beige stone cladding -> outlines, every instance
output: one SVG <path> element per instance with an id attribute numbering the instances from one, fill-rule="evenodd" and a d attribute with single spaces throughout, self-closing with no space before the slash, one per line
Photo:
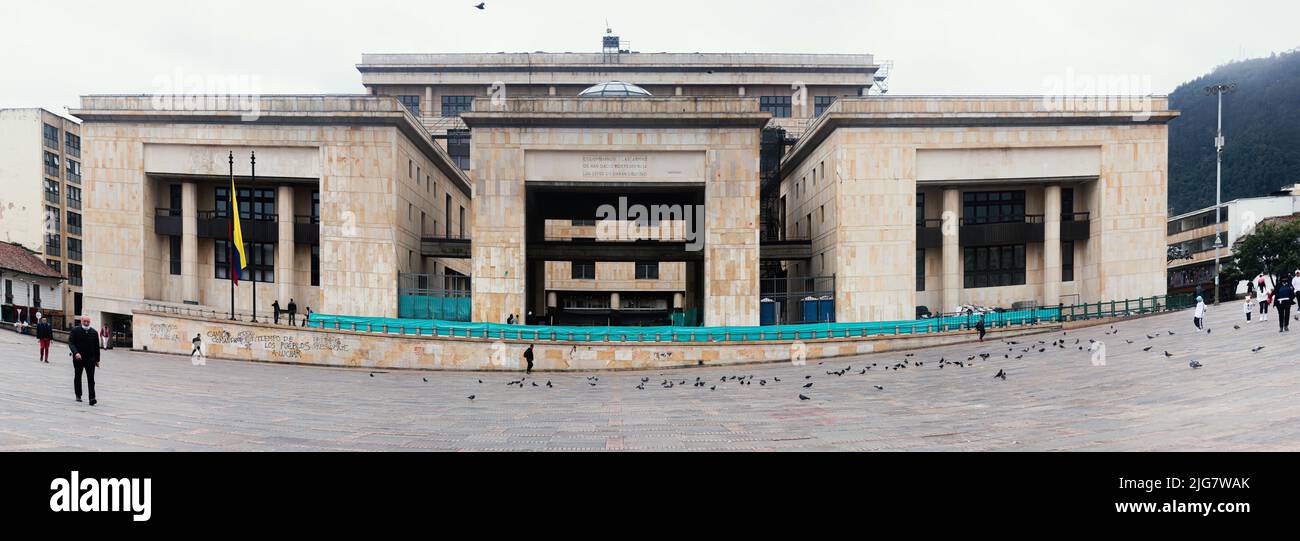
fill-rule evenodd
<path id="1" fill-rule="evenodd" d="M 319 286 L 311 286 L 311 247 L 304 244 L 277 247 L 275 283 L 258 283 L 258 312 L 269 313 L 272 299 L 296 298 L 301 312 L 308 306 L 320 313 L 396 317 L 398 272 L 432 272 L 434 264 L 419 256 L 421 229 L 431 228 L 429 216 L 444 216 L 445 195 L 452 194 L 454 203 L 468 207 L 468 181 L 394 99 L 358 96 L 279 96 L 259 98 L 256 119 L 243 118 L 248 112 L 231 103 L 208 102 L 195 109 L 160 108 L 154 96 L 90 96 L 83 99 L 85 175 L 88 192 L 86 213 L 86 292 L 88 312 L 126 314 L 146 302 L 196 304 L 219 311 L 230 309 L 229 281 L 215 278 L 213 238 L 193 239 L 187 224 L 184 272 L 179 277 L 168 273 L 168 239 L 155 231 L 155 209 L 170 206 L 166 198 L 169 184 L 185 184 L 185 222 L 215 206 L 215 187 L 229 185 L 227 154 L 234 152 L 236 181 L 245 187 L 250 181 L 249 155 L 256 151 L 258 185 L 275 185 L 281 232 L 293 232 L 291 218 L 311 214 L 311 192 L 320 190 L 319 243 Z M 241 282 L 234 300 L 237 311 L 251 311 L 250 282 Z"/>
<path id="2" fill-rule="evenodd" d="M 729 365 L 791 361 L 792 351 L 801 352 L 808 363 L 833 358 L 967 342 L 974 340 L 973 332 L 957 332 L 929 335 L 807 340 L 797 345 L 789 341 L 738 343 L 658 343 L 649 348 L 644 344 L 534 340 L 499 340 L 400 336 L 398 328 L 385 335 L 378 326 L 374 332 L 260 325 L 137 311 L 133 319 L 136 349 L 187 356 L 176 358 L 177 362 L 188 362 L 194 336 L 200 336 L 207 358 L 359 368 L 396 369 L 503 371 L 523 371 L 522 351 L 535 344 L 535 370 L 617 370 Z M 994 339 L 1058 330 L 1060 326 L 1038 326 L 993 330 Z"/>
<path id="3" fill-rule="evenodd" d="M 836 275 L 838 322 L 910 319 L 917 304 L 948 311 L 963 303 L 1003 306 L 1025 301 L 1054 305 L 1063 299 L 1090 302 L 1164 294 L 1166 192 L 1167 188 L 1167 122 L 1176 117 L 1162 97 L 1152 101 L 1153 112 L 1052 110 L 1042 98 L 873 98 L 840 100 L 820 119 L 784 162 L 782 192 L 788 197 L 786 225 L 807 235 L 811 214 L 814 261 L 802 274 Z M 948 210 L 960 226 L 962 191 L 1013 189 L 1026 191 L 1025 214 L 1044 215 L 1049 207 L 1059 209 L 1060 187 L 1074 188 L 1075 211 L 1091 213 L 1087 241 L 1075 242 L 1075 281 L 1060 283 L 1060 254 L 1044 254 L 1042 241 L 1026 243 L 1026 285 L 977 289 L 965 288 L 957 237 L 952 238 L 950 261 L 939 248 L 925 251 L 925 292 L 916 292 L 917 193 L 926 194 L 925 218 L 939 221 Z M 1055 231 L 1060 221 L 1048 216 L 1046 229 Z"/>
<path id="4" fill-rule="evenodd" d="M 705 194 L 704 317 L 706 325 L 754 325 L 758 323 L 758 131 L 769 115 L 759 112 L 756 100 L 709 98 L 567 99 L 554 98 L 512 99 L 499 103 L 477 99 L 474 112 L 463 116 L 473 130 L 476 225 L 473 249 L 474 321 L 503 321 L 507 314 L 525 312 L 525 200 L 527 183 L 565 178 L 594 185 L 611 183 L 666 182 L 703 186 Z M 581 170 L 566 171 L 566 164 L 583 164 L 582 155 L 636 155 L 649 163 L 644 178 L 610 177 L 603 173 L 596 179 L 584 179 Z M 655 166 L 660 159 L 675 163 L 698 163 L 700 168 Z M 531 154 L 551 157 L 547 159 L 528 158 Z"/>

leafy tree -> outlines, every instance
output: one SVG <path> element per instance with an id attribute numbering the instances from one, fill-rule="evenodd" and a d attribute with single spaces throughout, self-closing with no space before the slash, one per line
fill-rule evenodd
<path id="1" fill-rule="evenodd" d="M 1280 223 L 1266 222 L 1258 225 L 1251 234 L 1238 240 L 1234 246 L 1230 262 L 1221 267 L 1221 278 L 1224 283 L 1236 283 L 1241 280 L 1248 280 L 1260 273 L 1268 274 L 1277 279 L 1291 276 L 1296 269 L 1300 269 L 1300 222 Z"/>

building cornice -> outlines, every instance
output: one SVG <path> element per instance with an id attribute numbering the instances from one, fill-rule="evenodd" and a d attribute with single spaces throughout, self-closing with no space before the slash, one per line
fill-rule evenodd
<path id="1" fill-rule="evenodd" d="M 223 124 L 289 126 L 373 126 L 397 128 L 409 140 L 467 197 L 473 192 L 468 177 L 433 139 L 423 125 L 393 97 L 361 95 L 323 96 L 259 96 L 251 99 L 260 100 L 255 114 L 250 114 L 250 108 L 226 107 L 207 107 L 194 110 L 180 110 L 153 107 L 156 99 L 184 100 L 188 97 L 142 95 L 118 96 L 82 96 L 82 109 L 71 112 L 86 124 L 105 123 L 182 124 Z M 199 100 L 224 98 L 237 104 L 241 98 L 200 96 Z"/>

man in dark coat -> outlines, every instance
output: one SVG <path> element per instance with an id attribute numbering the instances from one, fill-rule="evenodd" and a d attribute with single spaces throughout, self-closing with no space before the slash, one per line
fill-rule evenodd
<path id="1" fill-rule="evenodd" d="M 287 306 L 287 310 L 289 319 L 289 325 L 294 327 L 296 316 L 297 310 L 297 306 L 293 298 L 291 298 Z"/>
<path id="2" fill-rule="evenodd" d="M 277 299 L 272 304 L 274 324 L 278 325 L 280 320 L 281 308 Z"/>
<path id="3" fill-rule="evenodd" d="M 526 374 L 531 374 L 534 364 L 534 347 L 531 343 L 524 353 L 523 356 L 527 364 L 526 369 Z"/>
<path id="4" fill-rule="evenodd" d="M 77 402 L 81 402 L 82 392 L 81 380 L 83 371 L 85 371 L 89 394 L 89 403 L 92 407 L 97 404 L 94 378 L 95 370 L 99 365 L 100 356 L 99 337 L 97 331 L 90 326 L 90 319 L 87 315 L 80 318 L 81 325 L 71 331 L 69 337 L 69 348 L 73 357 L 74 369 L 74 390 Z"/>

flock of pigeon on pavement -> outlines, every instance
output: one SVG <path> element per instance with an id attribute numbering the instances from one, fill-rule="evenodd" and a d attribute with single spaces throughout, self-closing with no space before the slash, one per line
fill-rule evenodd
<path id="1" fill-rule="evenodd" d="M 653 379 L 662 380 L 655 384 L 649 376 L 641 377 L 634 390 L 643 391 L 656 386 L 663 389 L 685 388 L 706 389 L 713 392 L 724 386 L 744 387 L 756 385 L 764 387 L 786 384 L 780 377 L 760 378 L 752 374 L 724 376 L 717 380 L 706 380 L 698 376 L 693 379 L 667 378 L 660 374 Z M 1092 352 L 1103 344 L 1091 338 L 1086 345 L 1081 338 L 1070 339 L 1070 331 L 1063 331 L 1060 337 L 1050 342 L 1044 339 L 1034 340 L 1003 340 L 1000 345 L 1006 346 L 1006 351 L 999 351 L 1003 360 L 1021 360 L 1028 356 L 1074 350 Z M 822 370 L 826 376 L 841 377 L 883 372 L 887 373 L 925 367 L 927 362 L 916 359 L 916 353 L 907 353 L 902 360 L 882 367 L 879 363 L 862 364 L 855 367 L 850 364 L 839 370 Z M 953 360 L 941 356 L 933 365 L 941 370 L 947 368 L 964 369 L 975 368 L 977 364 L 996 359 L 997 353 L 982 352 Z M 549 389 L 557 387 L 549 379 L 544 382 L 526 376 L 506 382 L 506 387 Z M 805 375 L 802 381 L 792 382 L 799 386 L 798 401 L 810 401 L 816 382 L 813 375 Z M 1173 330 L 1144 336 L 1147 341 L 1154 341 L 1160 338 L 1178 336 Z M 600 377 L 587 376 L 584 383 L 589 387 L 597 387 L 600 383 Z M 999 369 L 992 379 L 1006 381 L 1009 375 L 1005 369 Z M 1118 338 L 1121 331 L 1112 325 L 1104 334 Z M 1203 368 L 1203 363 L 1192 359 L 1188 366 L 1193 369 Z M 876 392 L 885 392 L 885 386 L 872 385 Z M 1164 349 L 1163 358 L 1171 358 L 1177 356 Z M 1256 354 L 1264 350 L 1265 345 L 1250 349 Z M 1156 345 L 1143 347 L 1142 352 L 1151 352 Z M 1133 345 L 1139 339 L 1125 339 L 1126 344 Z M 470 401 L 477 400 L 477 393 L 466 397 Z M 482 378 L 477 378 L 478 385 L 486 385 Z M 1234 324 L 1233 329 L 1239 331 L 1242 326 Z M 1213 331 L 1207 328 L 1204 332 L 1209 336 Z M 821 362 L 816 366 L 824 366 L 827 362 Z M 424 376 L 423 381 L 428 384 L 429 379 Z"/>

